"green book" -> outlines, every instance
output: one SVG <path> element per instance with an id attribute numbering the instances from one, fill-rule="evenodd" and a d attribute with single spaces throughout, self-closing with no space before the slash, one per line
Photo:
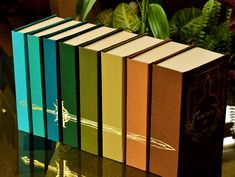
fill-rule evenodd
<path id="1" fill-rule="evenodd" d="M 62 141 L 62 130 L 61 107 L 60 88 L 59 83 L 60 83 L 59 60 L 59 41 L 62 40 L 67 37 L 85 30 L 95 25 L 89 23 L 83 22 L 81 22 L 63 30 L 62 32 L 56 33 L 51 34 L 44 37 L 43 38 L 43 50 L 44 68 L 45 92 L 46 110 L 47 138 L 51 140 L 58 141 Z"/>
<path id="2" fill-rule="evenodd" d="M 96 26 L 92 31 L 90 28 L 90 31 L 74 37 L 70 39 L 60 42 L 59 46 L 60 52 L 60 64 L 61 86 L 62 112 L 63 126 L 63 143 L 76 147 L 81 147 L 80 140 L 80 107 L 79 84 L 79 46 L 88 41 L 97 40 L 115 31 L 115 29 L 107 27 Z"/>
<path id="3" fill-rule="evenodd" d="M 74 21 L 70 18 L 67 18 L 59 24 L 50 28 L 40 31 L 30 33 L 27 35 L 28 49 L 29 70 L 30 86 L 31 97 L 32 111 L 32 118 L 33 134 L 42 137 L 46 137 L 46 111 L 50 111 L 45 109 L 45 97 L 44 84 L 45 86 L 44 77 L 44 69 L 43 64 L 44 66 L 43 53 L 43 37 L 49 34 L 51 34 L 59 31 L 79 23 L 78 21 Z"/>
<path id="4" fill-rule="evenodd" d="M 120 31 L 116 33 L 101 40 L 94 42 L 93 41 L 79 47 L 79 68 L 80 90 L 80 106 L 81 128 L 81 149 L 90 153 L 97 155 L 102 155 L 102 138 L 102 112 L 101 89 L 101 51 L 108 47 L 112 46 L 136 36 L 136 34 L 123 31 Z"/>

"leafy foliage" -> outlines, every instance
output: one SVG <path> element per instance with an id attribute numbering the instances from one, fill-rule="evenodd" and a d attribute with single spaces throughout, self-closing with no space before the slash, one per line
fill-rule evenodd
<path id="1" fill-rule="evenodd" d="M 170 28 L 170 35 L 173 39 L 177 39 L 179 41 L 177 42 L 189 43 L 193 43 L 194 40 L 195 42 L 195 38 L 199 35 L 199 31 L 197 29 L 199 24 L 201 20 L 201 13 L 202 15 L 201 9 L 195 8 L 187 8 L 180 10 L 174 14 L 169 24 Z"/>
<path id="2" fill-rule="evenodd" d="M 183 9 L 175 13 L 170 22 L 171 35 L 170 35 L 173 40 L 184 43 L 189 44 L 194 44 L 197 46 L 210 50 L 223 53 L 227 53 L 231 51 L 231 44 L 232 40 L 231 38 L 231 34 L 228 27 L 228 17 L 230 12 L 229 10 L 227 15 L 223 16 L 221 9 L 221 5 L 218 1 L 214 0 L 209 0 L 204 6 L 202 10 L 198 9 L 192 8 Z"/>
<path id="3" fill-rule="evenodd" d="M 78 1 L 77 2 L 76 9 L 77 19 L 80 20 L 80 19 L 85 20 L 87 16 L 91 10 L 96 1 L 97 0 L 80 0 Z"/>
<path id="4" fill-rule="evenodd" d="M 113 12 L 114 12 L 113 9 L 107 9 L 103 11 L 98 14 L 95 20 L 95 23 L 98 24 L 104 24 L 106 26 L 112 26 Z"/>
<path id="5" fill-rule="evenodd" d="M 111 25 L 115 28 L 121 28 L 125 30 L 130 31 L 137 32 L 139 29 L 140 25 L 140 21 L 138 17 L 133 10 L 128 4 L 124 3 L 120 3 L 116 8 L 114 11 L 113 18 L 113 22 L 112 20 L 113 25 Z"/>
<path id="6" fill-rule="evenodd" d="M 165 12 L 159 4 L 151 4 L 149 5 L 148 16 L 148 20 L 150 28 L 155 38 L 156 37 L 161 38 L 161 39 L 165 39 L 169 37 L 169 24 Z"/>
<path id="7" fill-rule="evenodd" d="M 151 3 L 150 5 L 148 0 L 143 0 L 141 4 L 137 1 L 139 6 L 141 6 L 140 11 L 140 13 L 136 13 L 127 3 L 120 3 L 114 10 L 110 9 L 105 10 L 98 14 L 96 19 L 95 22 L 104 24 L 105 26 L 109 26 L 122 29 L 133 32 L 142 33 L 150 32 L 152 33 L 154 37 L 163 39 L 168 38 L 170 33 L 169 30 L 169 23 L 166 15 L 164 10 L 159 4 L 155 3 Z M 153 1 L 156 2 L 160 2 L 157 0 Z"/>

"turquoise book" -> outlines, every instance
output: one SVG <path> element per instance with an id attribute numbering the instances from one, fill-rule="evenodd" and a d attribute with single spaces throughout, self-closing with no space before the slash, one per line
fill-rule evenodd
<path id="1" fill-rule="evenodd" d="M 50 34 L 57 33 L 62 30 L 63 32 L 65 28 L 70 28 L 70 27 L 79 23 L 78 21 L 75 21 L 70 18 L 67 18 L 61 23 L 54 26 L 41 31 L 34 32 L 27 34 L 28 50 L 29 70 L 30 86 L 31 98 L 32 116 L 32 120 L 33 134 L 38 136 L 41 137 L 46 137 L 47 135 L 46 112 L 57 114 L 56 111 L 46 110 L 45 105 L 45 91 L 44 84 L 45 86 L 44 79 L 44 69 L 43 46 L 43 37 Z M 54 104 L 56 105 L 56 101 Z"/>
<path id="2" fill-rule="evenodd" d="M 81 137 L 80 124 L 80 110 L 79 79 L 79 46 L 85 43 L 85 42 L 101 38 L 108 34 L 112 33 L 115 29 L 98 25 L 93 28 L 88 30 L 84 34 L 77 35 L 62 41 L 61 40 L 59 45 L 60 57 L 60 74 L 61 80 L 60 78 L 61 94 L 62 108 L 63 130 L 63 143 L 71 146 L 81 148 L 81 141 L 80 135 Z M 91 140 L 86 140 L 89 141 Z"/>
<path id="3" fill-rule="evenodd" d="M 63 122 L 61 113 L 61 99 L 60 88 L 59 84 L 60 82 L 59 61 L 59 50 L 58 46 L 60 40 L 62 40 L 67 37 L 81 32 L 89 28 L 95 26 L 92 24 L 84 22 L 79 23 L 67 28 L 61 32 L 59 33 L 55 33 L 48 35 L 43 38 L 43 46 L 44 68 L 44 72 L 45 90 L 46 112 L 47 134 L 47 138 L 51 140 L 58 141 L 62 141 L 62 134 L 61 129 Z"/>
<path id="4" fill-rule="evenodd" d="M 29 77 L 28 53 L 27 43 L 27 39 L 26 37 L 27 33 L 41 29 L 45 29 L 45 28 L 54 24 L 58 23 L 64 19 L 55 16 L 51 16 L 46 18 L 30 24 L 14 30 L 12 30 L 12 42 L 14 62 L 14 67 L 15 85 L 16 99 L 17 119 L 18 125 L 18 129 L 25 132 L 32 132 L 31 119 L 31 100 L 30 96 Z"/>

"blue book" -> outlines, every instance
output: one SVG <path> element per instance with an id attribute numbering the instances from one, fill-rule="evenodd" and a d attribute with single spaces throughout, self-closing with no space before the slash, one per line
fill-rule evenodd
<path id="1" fill-rule="evenodd" d="M 61 110 L 61 103 L 60 88 L 59 84 L 60 82 L 59 61 L 59 51 L 58 47 L 59 45 L 59 41 L 60 41 L 67 37 L 81 32 L 94 26 L 94 25 L 89 23 L 83 22 L 81 22 L 76 25 L 72 26 L 66 30 L 60 33 L 56 33 L 48 35 L 43 38 L 43 48 L 44 66 L 44 70 L 45 76 L 44 74 L 45 85 L 46 109 L 47 131 L 47 138 L 51 140 L 58 141 L 62 141 L 62 129 L 63 120 L 61 119 L 62 115 Z"/>
<path id="2" fill-rule="evenodd" d="M 45 91 L 44 71 L 43 42 L 43 38 L 51 34 L 58 33 L 65 30 L 67 28 L 72 28 L 70 27 L 76 25 L 80 22 L 72 20 L 72 18 L 66 18 L 68 19 L 64 19 L 61 23 L 54 26 L 41 31 L 39 31 L 27 34 L 28 50 L 29 67 L 30 89 L 31 94 L 32 114 L 32 118 L 33 134 L 42 137 L 47 137 L 47 128 L 46 114 L 47 112 L 51 114 L 56 115 L 58 109 L 55 109 L 57 105 L 56 101 L 55 99 L 53 104 L 55 105 L 55 106 L 53 110 L 47 110 L 46 108 Z"/>
<path id="3" fill-rule="evenodd" d="M 52 25 L 53 23 L 57 23 L 64 19 L 57 17 L 55 17 L 54 15 L 47 18 L 41 20 L 22 27 L 14 30 L 12 30 L 12 44 L 13 48 L 14 66 L 15 83 L 16 101 L 17 115 L 18 129 L 23 131 L 26 132 L 32 132 L 31 119 L 31 102 L 30 95 L 29 78 L 28 55 L 27 42 L 26 37 L 27 33 L 40 29 L 44 29 L 48 26 Z"/>

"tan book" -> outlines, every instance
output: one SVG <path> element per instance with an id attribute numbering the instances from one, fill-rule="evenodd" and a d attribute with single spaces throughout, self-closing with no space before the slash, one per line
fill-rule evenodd
<path id="1" fill-rule="evenodd" d="M 157 144 L 150 147 L 150 172 L 167 177 L 187 177 L 191 176 L 212 177 L 217 176 L 221 171 L 221 163 L 223 144 L 223 136 L 225 117 L 227 82 L 228 58 L 221 54 L 213 52 L 200 48 L 196 47 L 175 56 L 163 62 L 153 65 L 152 74 L 151 132 L 151 140 Z"/>
<path id="2" fill-rule="evenodd" d="M 127 107 L 126 114 L 127 124 L 126 155 L 126 164 L 143 170 L 148 170 L 148 157 L 149 151 L 147 147 L 149 144 L 149 135 L 150 131 L 149 127 L 151 96 L 151 71 L 152 63 L 159 62 L 166 57 L 172 54 L 188 47 L 187 45 L 181 44 L 174 42 L 169 42 L 169 40 L 165 40 L 154 48 L 148 51 L 136 56 L 131 56 L 127 61 Z M 153 145 L 155 145 L 152 141 Z"/>
<path id="3" fill-rule="evenodd" d="M 162 40 L 146 36 L 144 36 L 133 41 L 115 48 L 111 50 L 107 51 L 101 53 L 101 69 L 102 91 L 102 117 L 103 131 L 102 129 L 103 137 L 103 156 L 120 162 L 125 162 L 125 132 L 125 111 L 126 107 L 125 104 L 126 96 L 125 98 L 126 90 L 126 60 L 128 56 L 161 42 Z"/>

